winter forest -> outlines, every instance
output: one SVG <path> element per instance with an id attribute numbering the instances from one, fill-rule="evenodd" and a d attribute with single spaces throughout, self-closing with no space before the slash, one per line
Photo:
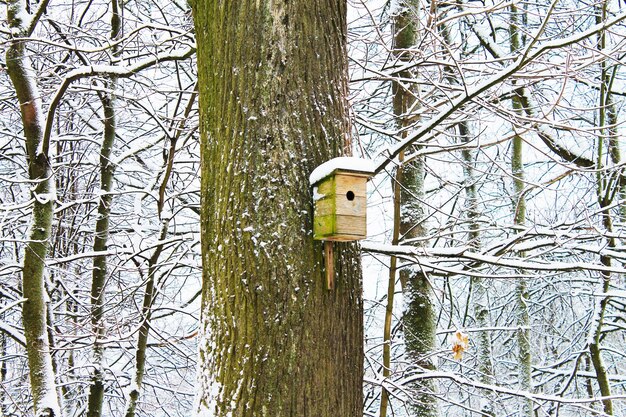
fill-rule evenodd
<path id="1" fill-rule="evenodd" d="M 626 117 L 626 9 L 617 0 L 166 0 L 0 0 L 0 416 L 41 417 L 161 416 L 238 417 L 470 417 L 626 416 L 626 172 L 624 132 Z M 338 156 L 352 156 L 371 166 L 364 195 L 356 197 L 367 216 L 367 238 L 353 242 L 314 240 L 318 189 L 308 181 L 313 169 Z"/>

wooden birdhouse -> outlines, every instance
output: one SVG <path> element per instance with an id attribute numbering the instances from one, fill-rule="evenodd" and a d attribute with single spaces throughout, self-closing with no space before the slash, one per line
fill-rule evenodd
<path id="1" fill-rule="evenodd" d="M 353 241 L 367 238 L 366 225 L 366 211 L 367 207 L 366 184 L 374 172 L 372 161 L 349 157 L 340 157 L 329 161 L 315 169 L 311 175 L 310 179 L 314 194 L 314 239 L 330 241 Z"/>

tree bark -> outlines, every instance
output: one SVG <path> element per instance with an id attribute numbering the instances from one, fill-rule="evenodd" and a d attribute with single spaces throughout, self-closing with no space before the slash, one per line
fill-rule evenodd
<path id="1" fill-rule="evenodd" d="M 618 184 L 611 184 L 611 179 L 606 177 L 602 172 L 601 168 L 610 163 L 620 164 L 619 144 L 617 140 L 617 110 L 611 96 L 611 75 L 606 61 L 603 60 L 600 65 L 600 81 L 598 115 L 599 134 L 597 140 L 597 188 L 598 204 L 601 209 L 602 227 L 607 234 L 613 232 L 613 221 L 610 208 L 613 202 L 612 187 L 623 188 Z M 609 297 L 605 295 L 594 306 L 594 319 L 590 336 L 589 347 L 590 356 L 601 395 L 606 398 L 611 396 L 611 386 L 606 367 L 602 355 L 601 343 L 603 335 L 603 328 L 608 307 Z M 601 23 L 607 19 L 607 4 L 596 5 L 596 23 Z M 612 273 L 601 273 L 602 283 L 602 293 L 607 294 L 611 288 Z M 610 397 L 602 400 L 604 414 L 610 415 L 614 414 L 613 403 Z M 606 33 L 603 31 L 598 34 L 597 40 L 600 53 L 606 48 Z M 610 248 L 617 248 L 617 239 L 610 237 L 606 237 L 606 245 Z M 612 266 L 611 257 L 602 255 L 599 259 L 604 266 Z M 605 163 L 605 148 L 607 149 L 608 159 Z"/>
<path id="2" fill-rule="evenodd" d="M 432 289 L 428 279 L 421 271 L 405 268 L 399 272 L 405 300 L 405 310 L 403 314 L 403 323 L 407 353 L 411 361 L 421 368 L 434 369 L 434 364 L 429 358 L 429 353 L 433 351 L 436 337 L 436 322 L 434 308 L 432 301 Z M 423 156 L 406 163 L 402 163 L 398 177 L 400 189 L 400 239 L 416 239 L 415 245 L 426 245 L 425 241 L 419 242 L 418 238 L 424 238 L 427 234 L 423 204 L 424 191 L 425 162 Z M 411 49 L 417 45 L 419 27 L 418 12 L 421 7 L 416 0 L 400 2 L 400 8 L 394 19 L 394 54 L 401 63 L 411 62 L 413 56 Z M 404 139 L 418 120 L 415 115 L 419 90 L 409 83 L 395 81 L 393 87 L 393 111 Z M 412 388 L 416 391 L 409 403 L 416 417 L 433 417 L 438 415 L 436 398 L 434 394 L 435 387 L 432 381 L 416 383 Z M 415 70 L 404 70 L 398 74 L 399 79 L 408 80 L 416 78 Z"/>
<path id="3" fill-rule="evenodd" d="M 478 205 L 479 201 L 478 192 L 476 188 L 475 167 L 475 159 L 474 152 L 469 149 L 463 149 L 462 153 L 466 200 L 466 214 L 468 222 L 468 246 L 478 251 L 481 246 L 479 219 L 480 213 Z M 486 328 L 490 326 L 489 313 L 489 286 L 488 281 L 480 277 L 470 277 L 470 299 L 476 328 Z M 479 373 L 479 381 L 487 385 L 494 383 L 493 353 L 490 332 L 485 330 L 479 332 L 475 339 L 477 368 Z M 495 404 L 492 398 L 481 399 L 481 412 L 486 416 L 495 416 Z M 461 121 L 458 126 L 459 133 L 462 143 L 470 143 L 470 129 L 468 121 Z"/>
<path id="4" fill-rule="evenodd" d="M 519 328 L 517 332 L 518 354 L 518 374 L 520 389 L 525 391 L 532 392 L 532 362 L 530 340 L 530 319 L 528 303 L 529 296 L 527 279 L 521 278 L 516 282 L 516 315 Z M 519 133 L 515 132 L 512 141 L 511 172 L 512 170 L 514 194 L 513 198 L 514 222 L 515 226 L 524 226 L 526 222 L 526 208 L 523 155 L 523 139 Z M 525 10 L 518 10 L 518 6 L 514 4 L 510 5 L 511 20 L 509 28 L 510 40 L 510 51 L 517 54 L 525 44 L 519 31 L 523 24 Z M 520 416 L 533 417 L 534 413 L 532 400 L 524 397 L 521 401 Z M 513 112 L 521 116 L 524 112 L 522 94 L 515 94 L 512 100 Z M 525 253 L 519 253 L 519 257 L 524 257 Z"/>
<path id="5" fill-rule="evenodd" d="M 100 153 L 100 186 L 101 194 L 98 204 L 98 216 L 96 224 L 93 249 L 95 253 L 102 253 L 106 251 L 108 245 L 110 213 L 111 211 L 112 197 L 111 193 L 113 185 L 115 166 L 111 159 L 116 133 L 115 93 L 116 77 L 109 77 L 108 86 L 111 92 L 101 93 L 101 100 L 103 107 L 103 135 Z M 91 378 L 88 400 L 87 417 L 101 417 L 105 391 L 103 362 L 104 348 L 101 342 L 105 332 L 105 327 L 103 319 L 107 274 L 107 255 L 94 255 L 91 288 L 91 318 L 92 330 L 95 337 L 93 353 L 93 361 L 94 369 Z M 121 33 L 121 21 L 118 0 L 111 0 L 112 11 L 111 20 L 111 40 L 115 41 Z M 112 51 L 114 56 L 118 56 L 118 48 L 113 46 Z"/>
<path id="6" fill-rule="evenodd" d="M 35 417 L 60 417 L 61 411 L 55 385 L 55 378 L 47 331 L 47 294 L 44 283 L 45 275 L 45 262 L 50 242 L 55 194 L 53 176 L 48 157 L 48 146 L 43 140 L 44 117 L 43 119 L 41 96 L 30 61 L 27 57 L 26 40 L 19 40 L 29 35 L 30 18 L 25 9 L 23 0 L 12 0 L 7 3 L 7 17 L 13 36 L 6 53 L 7 72 L 15 89 L 19 101 L 26 147 L 29 177 L 33 184 L 31 194 L 33 201 L 31 226 L 24 254 L 22 277 L 22 286 L 23 296 L 26 300 L 23 305 L 22 320 L 24 328 Z"/>
<path id="7" fill-rule="evenodd" d="M 202 195 L 201 227 L 203 262 L 203 276 L 198 413 L 208 416 L 297 416 L 301 417 L 362 416 L 362 369 L 363 361 L 361 268 L 358 247 L 352 243 L 335 243 L 336 289 L 327 291 L 323 263 L 323 244 L 312 239 L 312 196 L 307 176 L 318 165 L 345 152 L 350 132 L 347 109 L 346 2 L 333 0 L 276 2 L 268 0 L 197 0 L 193 6 L 197 40 L 201 123 Z"/>

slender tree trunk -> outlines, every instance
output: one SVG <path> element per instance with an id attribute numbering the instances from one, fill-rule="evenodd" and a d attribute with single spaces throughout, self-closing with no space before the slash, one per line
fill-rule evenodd
<path id="1" fill-rule="evenodd" d="M 204 416 L 347 417 L 362 416 L 363 341 L 361 268 L 358 247 L 352 243 L 335 243 L 335 290 L 326 290 L 322 243 L 312 239 L 312 196 L 307 177 L 316 166 L 344 152 L 350 136 L 347 107 L 346 0 L 294 0 L 287 2 L 264 0 L 197 0 L 193 6 L 197 39 L 201 122 L 202 196 L 201 226 L 203 262 L 203 280 L 198 411 Z"/>
<path id="2" fill-rule="evenodd" d="M 96 224 L 93 249 L 95 253 L 103 253 L 107 249 L 109 233 L 109 223 L 112 200 L 111 190 L 112 190 L 115 167 L 111 160 L 116 133 L 115 94 L 116 78 L 112 76 L 108 81 L 108 88 L 111 92 L 101 93 L 101 100 L 103 107 L 103 139 L 100 154 L 100 189 L 101 193 L 98 205 L 98 216 Z M 101 341 L 104 336 L 105 330 L 103 319 L 106 281 L 108 275 L 106 255 L 102 254 L 94 256 L 93 261 L 91 292 L 91 320 L 92 328 L 95 338 L 93 352 L 93 358 L 94 370 L 92 374 L 88 400 L 87 417 L 101 417 L 105 391 L 103 362 L 104 348 Z M 117 40 L 121 32 L 121 21 L 118 0 L 111 0 L 111 41 Z M 117 47 L 113 47 L 113 56 L 117 56 Z"/>
<path id="3" fill-rule="evenodd" d="M 516 315 L 519 328 L 517 332 L 518 354 L 518 371 L 520 388 L 525 391 L 532 392 L 532 363 L 530 341 L 530 319 L 528 303 L 529 296 L 527 279 L 521 278 L 516 282 Z M 513 177 L 514 199 L 514 224 L 520 226 L 526 225 L 526 204 L 524 192 L 525 185 L 524 180 L 523 143 L 521 135 L 515 132 L 512 143 L 511 169 Z M 516 4 L 511 4 L 510 9 L 511 21 L 509 26 L 510 44 L 510 52 L 517 53 L 523 45 L 520 29 L 523 25 L 524 11 L 520 11 Z M 521 416 L 534 417 L 532 400 L 524 397 L 521 404 Z M 516 93 L 512 100 L 513 111 L 521 116 L 524 112 L 523 101 L 520 93 Z M 524 257 L 525 253 L 519 253 L 519 257 Z"/>
<path id="4" fill-rule="evenodd" d="M 95 338 L 93 352 L 93 364 L 95 368 L 92 374 L 88 402 L 88 417 L 101 417 L 105 390 L 103 362 L 104 347 L 101 341 L 104 336 L 105 330 L 103 319 L 105 295 L 105 289 L 107 277 L 107 255 L 96 255 L 93 260 L 92 282 L 91 289 L 91 320 L 92 328 Z M 96 253 L 106 251 L 109 232 L 109 222 L 112 199 L 110 192 L 112 188 L 114 165 L 109 161 L 115 136 L 115 125 L 114 98 L 110 96 L 103 99 L 104 109 L 104 135 L 100 156 L 101 194 L 98 207 L 98 219 L 96 223 L 95 235 L 93 248 Z"/>
<path id="5" fill-rule="evenodd" d="M 48 157 L 49 146 L 43 140 L 44 117 L 42 111 L 41 95 L 38 89 L 34 72 L 27 56 L 26 41 L 18 39 L 29 36 L 26 18 L 30 18 L 25 9 L 24 0 L 12 0 L 7 3 L 7 14 L 9 25 L 15 38 L 10 42 L 6 55 L 7 72 L 14 86 L 20 105 L 27 155 L 29 178 L 32 182 L 32 192 L 33 204 L 31 225 L 23 260 L 22 283 L 23 296 L 26 300 L 23 305 L 22 318 L 27 346 L 27 352 L 32 395 L 36 416 L 60 416 L 61 412 L 55 384 L 55 378 L 47 331 L 47 295 L 44 284 L 45 262 L 50 242 L 55 194 L 53 176 Z"/>
<path id="6" fill-rule="evenodd" d="M 528 303 L 529 297 L 527 280 L 521 277 L 516 284 L 516 313 L 518 330 L 517 331 L 518 355 L 518 371 L 520 388 L 525 391 L 532 392 L 532 363 L 530 341 L 530 319 Z M 523 226 L 525 223 L 525 214 L 524 179 L 523 156 L 523 142 L 520 135 L 515 134 L 513 138 L 512 166 L 512 170 L 514 178 L 514 207 L 515 213 L 514 220 L 514 224 Z M 522 400 L 522 408 L 521 415 L 529 417 L 534 417 L 532 400 L 527 397 Z M 514 110 L 521 110 L 518 106 L 519 101 L 514 98 Z M 525 253 L 521 252 L 517 255 L 524 257 Z"/>
<path id="7" fill-rule="evenodd" d="M 475 168 L 475 155 L 471 149 L 465 148 L 461 151 L 463 162 L 463 167 L 465 186 L 466 204 L 465 211 L 468 223 L 468 246 L 477 251 L 481 245 L 479 220 L 480 214 L 478 192 L 476 188 Z M 483 328 L 489 327 L 489 309 L 488 286 L 487 281 L 479 277 L 470 277 L 470 293 L 464 316 L 463 325 L 464 327 L 471 307 L 476 327 Z M 475 339 L 477 367 L 479 374 L 479 380 L 485 384 L 493 384 L 493 373 L 492 346 L 489 331 L 480 331 Z M 458 123 L 458 133 L 462 144 L 469 144 L 471 140 L 471 131 L 469 122 L 464 120 Z M 494 416 L 493 400 L 485 399 L 481 406 L 481 410 L 485 415 Z M 444 24 L 439 24 L 438 28 L 441 35 L 445 40 L 447 44 L 452 44 L 448 27 Z M 459 84 L 454 68 L 446 67 L 446 78 L 453 85 Z"/>
<path id="8" fill-rule="evenodd" d="M 613 198 L 612 189 L 620 185 L 616 184 L 611 184 L 612 178 L 605 178 L 601 168 L 610 163 L 605 158 L 604 149 L 608 149 L 608 158 L 612 163 L 619 164 L 620 160 L 619 144 L 617 138 L 616 122 L 617 118 L 617 110 L 611 98 L 611 76 L 606 61 L 602 61 L 600 68 L 600 88 L 598 114 L 599 135 L 597 141 L 597 186 L 598 204 L 602 210 L 601 215 L 603 228 L 606 233 L 613 233 L 613 222 L 610 210 Z M 610 381 L 603 360 L 600 346 L 609 298 L 605 295 L 594 304 L 594 320 L 592 324 L 592 330 L 589 340 L 589 347 L 591 362 L 595 372 L 600 392 L 603 397 L 611 396 Z M 607 4 L 604 2 L 596 7 L 596 23 L 601 23 L 607 19 Z M 611 273 L 602 273 L 602 293 L 606 294 L 611 289 Z M 613 415 L 613 401 L 607 398 L 602 401 L 604 413 L 608 415 Z M 598 34 L 598 49 L 602 52 L 606 47 L 606 33 L 603 31 Z M 614 248 L 618 245 L 614 237 L 606 237 L 608 248 Z M 611 266 L 611 257 L 601 255 L 600 260 L 604 266 Z"/>
<path id="9" fill-rule="evenodd" d="M 387 298 L 383 334 L 383 378 L 388 378 L 391 374 L 391 343 L 392 329 L 393 307 L 395 294 L 397 271 L 397 256 L 391 256 L 390 261 L 388 281 Z M 401 204 L 400 199 L 402 179 L 402 169 L 397 169 L 394 176 L 393 189 L 394 203 L 393 218 L 392 245 L 397 245 L 399 240 L 401 218 L 400 217 L 400 208 Z M 387 415 L 387 411 L 389 400 L 389 392 L 383 387 L 381 393 L 379 416 L 384 417 Z M 403 153 L 398 157 L 401 165 L 404 155 Z"/>
<path id="10" fill-rule="evenodd" d="M 467 204 L 466 211 L 469 224 L 468 245 L 477 251 L 481 247 L 478 219 L 480 215 L 478 204 L 478 195 L 476 187 L 474 168 L 475 162 L 473 152 L 468 149 L 462 149 L 462 155 L 464 166 L 465 189 Z M 487 281 L 479 277 L 472 277 L 470 300 L 476 327 L 485 328 L 490 325 L 489 316 L 489 303 Z M 494 374 L 492 356 L 492 346 L 489 331 L 480 331 L 476 338 L 476 358 L 480 381 L 485 384 L 494 384 L 493 378 Z M 459 122 L 459 132 L 462 143 L 470 143 L 470 129 L 467 122 Z M 481 410 L 485 415 L 494 416 L 495 412 L 492 400 L 485 399 L 481 406 Z"/>
<path id="11" fill-rule="evenodd" d="M 138 333 L 138 337 L 135 361 L 135 375 L 131 383 L 131 387 L 126 405 L 125 417 L 134 417 L 136 413 L 138 401 L 142 388 L 145 372 L 145 368 L 147 356 L 147 348 L 151 323 L 152 313 L 152 308 L 157 292 L 156 274 L 158 270 L 158 261 L 165 246 L 158 244 L 148 262 L 148 271 L 143 299 L 140 325 Z M 167 236 L 169 225 L 169 220 L 163 220 L 159 240 L 164 240 Z"/>
<path id="12" fill-rule="evenodd" d="M 609 300 L 609 296 L 603 296 L 594 304 L 594 319 L 592 323 L 592 329 L 589 341 L 589 347 L 591 362 L 595 372 L 600 392 L 603 397 L 610 397 L 611 393 L 610 380 L 602 356 L 600 345 L 603 333 L 603 328 Z M 598 183 L 599 191 L 602 195 L 599 199 L 599 205 L 603 209 L 601 215 L 604 230 L 608 233 L 613 233 L 613 228 L 612 219 L 609 207 L 612 203 L 611 199 L 606 197 L 606 190 L 602 190 L 602 182 Z M 601 273 L 602 281 L 602 293 L 607 294 L 611 287 L 611 273 Z M 604 413 L 608 415 L 613 415 L 613 403 L 611 399 L 607 398 L 602 400 Z M 616 238 L 608 237 L 606 240 L 609 248 L 615 248 L 617 244 Z M 611 258 L 608 256 L 600 256 L 601 263 L 606 266 L 611 266 Z"/>
<path id="13" fill-rule="evenodd" d="M 8 410 L 8 398 L 7 391 L 3 388 L 0 392 L 0 412 L 3 417 L 9 415 Z M 5 386 L 7 378 L 8 371 L 7 360 L 2 360 L 0 363 L 0 387 Z M 0 357 L 6 357 L 7 353 L 8 338 L 5 332 L 0 331 Z M 4 322 L 5 318 L 5 311 L 0 314 L 0 322 Z"/>
<path id="14" fill-rule="evenodd" d="M 156 275 L 159 268 L 159 260 L 164 248 L 164 244 L 158 244 L 148 261 L 148 274 L 146 280 L 137 345 L 135 363 L 135 375 L 131 387 L 126 405 L 125 417 L 135 417 L 138 401 L 140 396 L 144 378 L 147 359 L 147 349 L 152 317 L 152 309 L 157 293 Z M 185 121 L 189 116 L 193 108 L 197 94 L 193 93 L 188 101 L 183 118 L 179 123 L 176 133 L 170 140 L 170 146 L 164 162 L 163 176 L 159 188 L 157 206 L 158 217 L 162 219 L 159 240 L 162 241 L 166 239 L 169 229 L 169 219 L 163 216 L 163 210 L 165 206 L 167 185 L 171 177 L 175 160 L 176 146 L 185 125 Z"/>

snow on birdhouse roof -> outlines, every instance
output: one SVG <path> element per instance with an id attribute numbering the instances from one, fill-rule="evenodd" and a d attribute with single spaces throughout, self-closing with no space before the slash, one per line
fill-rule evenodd
<path id="1" fill-rule="evenodd" d="M 337 171 L 359 173 L 366 174 L 370 176 L 374 174 L 377 165 L 372 160 L 353 157 L 336 157 L 320 165 L 310 174 L 309 181 L 311 185 L 314 185 Z"/>

